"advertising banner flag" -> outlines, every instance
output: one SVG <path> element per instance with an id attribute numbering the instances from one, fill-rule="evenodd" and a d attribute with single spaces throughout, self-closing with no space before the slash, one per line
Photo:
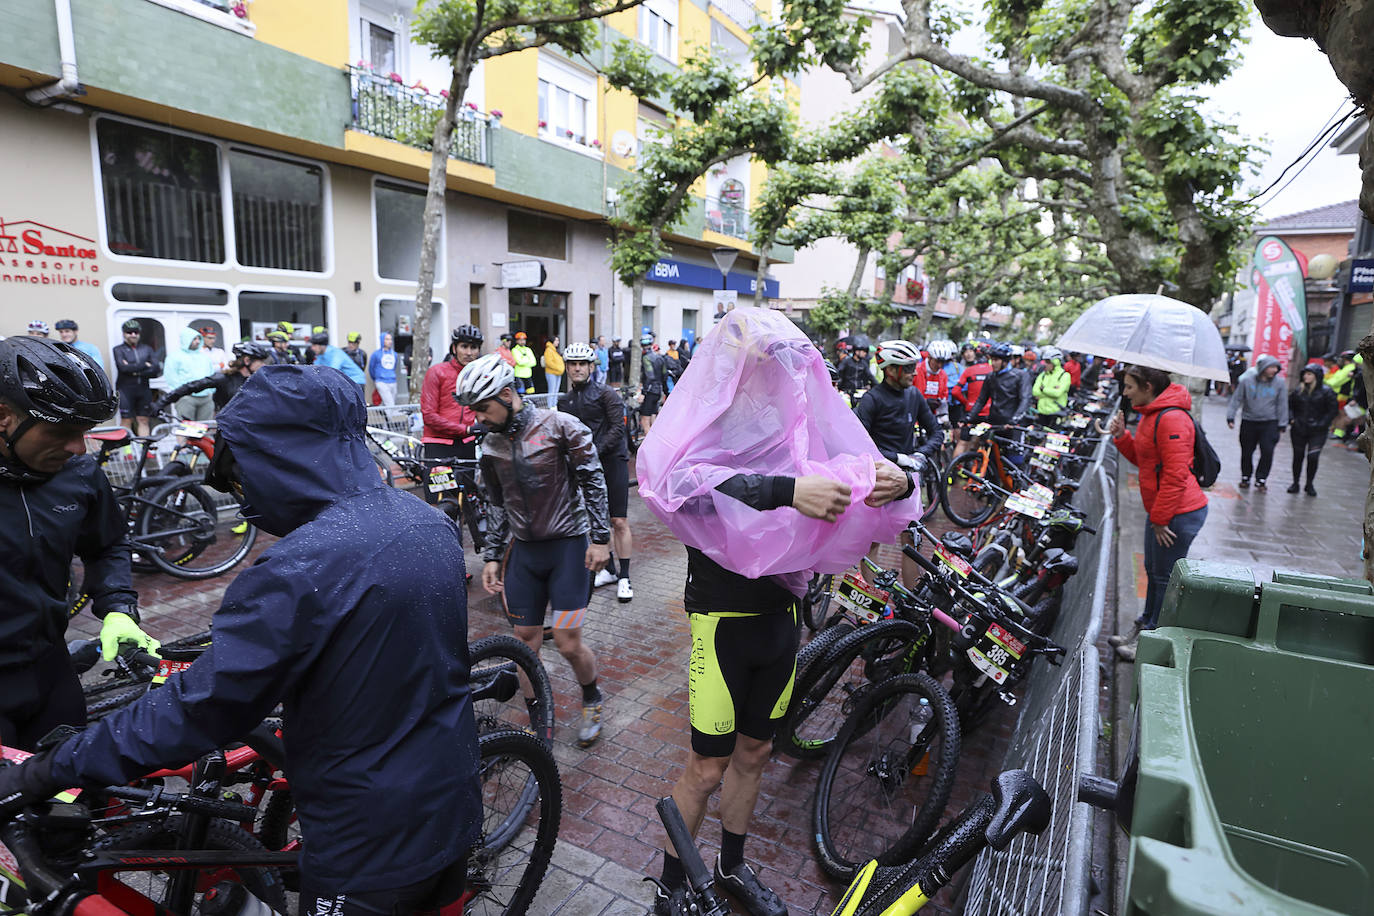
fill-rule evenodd
<path id="1" fill-rule="evenodd" d="M 1253 350 L 1255 360 L 1262 355 L 1271 355 L 1280 361 L 1282 371 L 1286 374 L 1294 346 L 1305 358 L 1306 344 L 1306 307 L 1304 286 L 1305 260 L 1282 240 L 1272 235 L 1259 239 L 1253 256 L 1252 283 L 1257 293 L 1255 331 Z"/>

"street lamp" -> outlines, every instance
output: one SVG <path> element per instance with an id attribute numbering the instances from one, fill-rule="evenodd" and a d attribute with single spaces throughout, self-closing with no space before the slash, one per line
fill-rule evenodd
<path id="1" fill-rule="evenodd" d="M 738 250 L 732 247 L 723 246 L 712 249 L 712 255 L 713 259 L 722 276 L 721 290 L 715 295 L 717 313 L 717 318 L 723 314 L 731 300 L 731 294 L 728 288 L 728 275 L 738 256 Z"/>

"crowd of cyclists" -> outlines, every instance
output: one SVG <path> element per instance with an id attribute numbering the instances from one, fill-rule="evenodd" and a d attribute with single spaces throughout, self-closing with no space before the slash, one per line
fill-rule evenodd
<path id="1" fill-rule="evenodd" d="M 217 614 L 211 651 L 154 693 L 80 731 L 86 720 L 79 680 L 64 646 L 67 576 L 73 556 L 82 560 L 107 659 L 124 643 L 155 653 L 159 644 L 140 629 L 125 530 L 104 476 L 84 452 L 83 434 L 115 413 L 125 394 L 90 353 L 37 335 L 0 340 L 0 510 L 6 518 L 7 559 L 0 570 L 12 600 L 0 623 L 0 743 L 39 753 L 21 766 L 0 767 L 0 821 L 72 785 L 117 785 L 241 739 L 280 704 L 292 787 L 306 845 L 301 864 L 301 913 L 411 912 L 457 898 L 481 819 L 466 637 L 467 601 L 462 543 L 451 521 L 380 481 L 368 450 L 363 387 L 323 340 L 309 368 L 284 353 L 284 332 L 269 342 L 240 342 L 225 369 L 178 385 L 161 402 L 206 396 L 217 413 L 219 439 L 204 483 L 235 495 L 245 519 L 281 539 L 233 581 Z M 550 638 L 581 688 L 576 744 L 590 748 L 601 738 L 606 699 L 597 683 L 599 652 L 582 635 L 593 587 L 616 582 L 619 601 L 631 601 L 626 401 L 610 383 L 604 341 L 572 344 L 542 362 L 568 378 L 556 410 L 539 407 L 527 396 L 536 360 L 518 333 L 485 355 L 482 330 L 467 324 L 453 331 L 449 351 L 424 379 L 421 402 L 425 456 L 452 461 L 484 495 L 488 514 L 480 585 L 501 600 L 516 636 L 535 653 Z M 788 709 L 800 638 L 797 577 L 743 575 L 689 543 L 684 602 L 693 638 L 688 680 L 691 744 L 673 796 L 694 836 L 718 787 L 722 836 L 713 878 L 755 916 L 784 916 L 788 909 L 747 862 L 744 849 L 774 737 Z M 981 436 L 971 426 L 1007 427 L 1014 443 L 1028 423 L 1057 427 L 1075 390 L 1094 387 L 1105 361 L 988 341 L 881 342 L 854 336 L 830 364 L 805 338 L 787 346 L 829 376 L 877 448 L 866 506 L 899 506 Z M 717 494 L 764 514 L 790 507 L 805 517 L 835 524 L 851 507 L 852 488 L 822 474 L 764 475 L 742 469 L 675 511 L 720 525 L 737 524 L 715 513 Z M 685 347 L 662 352 L 644 335 L 640 413 L 646 435 L 693 353 Z M 689 892 L 681 857 L 666 843 L 654 912 L 687 913 Z M 778 396 L 792 397 L 798 370 L 772 350 L 738 353 L 745 372 L 767 375 Z M 743 338 L 756 310 L 740 309 L 721 325 Z M 129 359 L 149 362 L 134 328 L 125 328 Z M 922 574 L 908 549 L 900 578 L 910 588 Z M 366 799 L 374 788 L 388 793 L 382 811 Z M 673 419 L 690 414 L 693 404 L 675 398 Z M 836 397 L 797 387 L 799 399 Z"/>

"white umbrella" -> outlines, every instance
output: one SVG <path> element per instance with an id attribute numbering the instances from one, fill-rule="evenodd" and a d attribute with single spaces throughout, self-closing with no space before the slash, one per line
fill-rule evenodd
<path id="1" fill-rule="evenodd" d="M 1223 342 L 1219 332 L 1204 312 L 1186 303 L 1159 295 L 1129 294 L 1109 297 L 1098 302 L 1083 313 L 1059 340 L 1058 345 L 1063 350 L 1083 352 L 1128 363 L 1161 369 L 1169 372 L 1226 382 L 1230 381 Z"/>

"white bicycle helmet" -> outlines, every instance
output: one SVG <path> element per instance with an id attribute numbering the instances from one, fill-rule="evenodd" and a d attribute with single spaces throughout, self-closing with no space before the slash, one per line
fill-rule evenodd
<path id="1" fill-rule="evenodd" d="M 930 356 L 942 361 L 953 359 L 957 351 L 953 342 L 948 340 L 935 340 L 928 343 L 927 350 Z"/>
<path id="2" fill-rule="evenodd" d="M 876 354 L 877 367 L 880 371 L 890 366 L 910 366 L 918 364 L 923 360 L 920 351 L 913 343 L 902 340 L 889 340 L 878 343 Z"/>
<path id="3" fill-rule="evenodd" d="M 1063 356 L 1062 352 L 1058 347 L 1049 346 L 1041 348 L 1040 353 L 1041 358 L 1047 360 L 1054 360 L 1058 359 L 1062 360 Z"/>
<path id="4" fill-rule="evenodd" d="M 500 354 L 494 353 L 479 357 L 465 367 L 458 375 L 455 386 L 454 399 L 464 406 L 472 406 L 482 401 L 496 397 L 504 388 L 513 387 L 515 379 L 513 369 Z"/>
<path id="5" fill-rule="evenodd" d="M 596 356 L 591 346 L 584 343 L 573 343 L 568 346 L 564 354 L 564 358 L 565 362 L 592 362 L 596 361 Z"/>

